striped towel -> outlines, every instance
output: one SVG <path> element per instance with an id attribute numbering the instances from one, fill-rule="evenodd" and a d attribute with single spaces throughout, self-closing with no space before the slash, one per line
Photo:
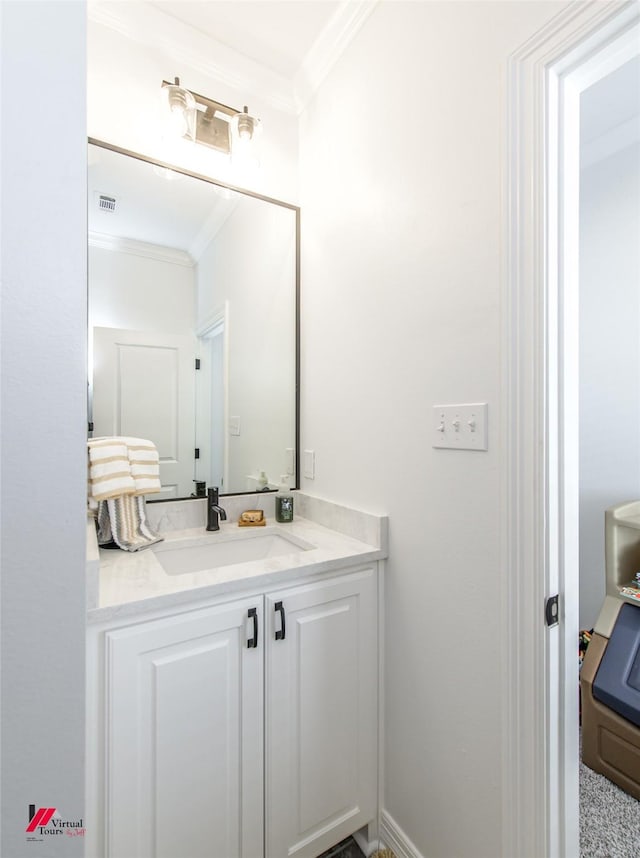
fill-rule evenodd
<path id="1" fill-rule="evenodd" d="M 89 499 L 95 502 L 91 505 L 95 508 L 95 503 L 106 499 L 135 493 L 135 483 L 131 470 L 127 445 L 123 438 L 107 438 L 89 439 L 88 444 L 88 465 Z"/>
<path id="2" fill-rule="evenodd" d="M 146 520 L 145 499 L 141 496 L 126 495 L 121 497 L 111 498 L 99 502 L 97 514 L 98 545 L 105 545 L 114 541 L 123 550 L 131 552 L 138 551 L 164 539 L 149 527 Z"/>
<path id="3" fill-rule="evenodd" d="M 88 440 L 89 464 L 89 497 L 94 502 L 129 495 L 144 495 L 161 491 L 158 450 L 150 440 L 129 437 L 107 437 Z M 95 502 L 91 506 L 95 509 Z"/>
<path id="4" fill-rule="evenodd" d="M 89 507 L 96 516 L 99 546 L 114 542 L 123 550 L 136 551 L 160 541 L 161 537 L 149 528 L 146 518 L 145 500 L 143 495 L 161 491 L 158 450 L 150 440 L 128 437 L 107 437 L 88 440 L 88 493 Z"/>
<path id="5" fill-rule="evenodd" d="M 159 455 L 156 447 L 150 440 L 128 437 L 121 439 L 126 443 L 130 467 L 135 486 L 134 495 L 144 495 L 161 491 L 161 487 L 159 467 Z"/>

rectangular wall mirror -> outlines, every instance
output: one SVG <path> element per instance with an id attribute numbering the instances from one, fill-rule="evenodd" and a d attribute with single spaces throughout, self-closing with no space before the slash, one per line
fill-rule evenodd
<path id="1" fill-rule="evenodd" d="M 299 392 L 299 256 L 300 212 L 296 206 L 230 187 L 93 139 L 89 140 L 88 223 L 89 430 L 92 437 L 122 435 L 150 438 L 158 447 L 163 491 L 148 500 L 187 498 L 196 493 L 195 480 L 218 486 L 225 495 L 259 490 L 262 471 L 273 489 L 286 473 L 291 488 L 298 486 Z"/>

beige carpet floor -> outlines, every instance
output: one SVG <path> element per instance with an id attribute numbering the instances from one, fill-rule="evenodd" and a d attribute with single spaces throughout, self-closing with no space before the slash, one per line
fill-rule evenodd
<path id="1" fill-rule="evenodd" d="M 580 858 L 640 858 L 640 803 L 603 776 L 591 770 L 581 762 L 579 775 L 580 791 Z"/>

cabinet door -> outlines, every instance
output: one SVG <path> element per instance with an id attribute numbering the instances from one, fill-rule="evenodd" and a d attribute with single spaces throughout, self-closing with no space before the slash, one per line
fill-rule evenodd
<path id="1" fill-rule="evenodd" d="M 263 854 L 263 643 L 253 648 L 254 621 L 248 611 L 256 610 L 256 621 L 262 631 L 262 600 L 253 598 L 142 624 L 106 633 L 107 714 L 106 789 L 107 855 L 116 858 L 257 858 Z"/>
<path id="2" fill-rule="evenodd" d="M 282 591 L 265 599 L 267 633 L 266 652 L 266 850 L 268 858 L 284 858 L 295 853 L 296 858 L 311 858 L 376 817 L 377 759 L 377 647 L 376 576 L 373 567 L 332 580 Z M 284 638 L 279 633 L 285 620 Z"/>

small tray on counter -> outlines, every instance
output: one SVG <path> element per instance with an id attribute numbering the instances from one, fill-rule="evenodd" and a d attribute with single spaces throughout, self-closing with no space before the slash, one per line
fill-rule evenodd
<path id="1" fill-rule="evenodd" d="M 263 510 L 247 510 L 242 512 L 238 521 L 238 527 L 247 527 L 266 526 L 266 520 Z"/>

